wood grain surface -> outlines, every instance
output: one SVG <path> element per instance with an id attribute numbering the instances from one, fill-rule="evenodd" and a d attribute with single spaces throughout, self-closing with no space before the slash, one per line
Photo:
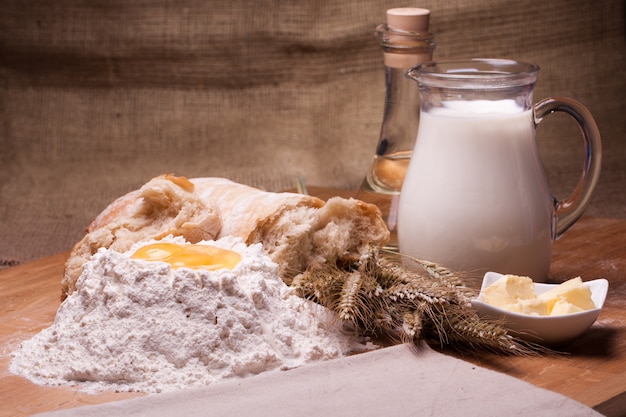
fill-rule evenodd
<path id="1" fill-rule="evenodd" d="M 579 275 L 585 280 L 605 277 L 610 283 L 606 304 L 598 320 L 590 330 L 574 342 L 562 348 L 563 354 L 543 357 L 506 357 L 490 354 L 451 354 L 481 366 L 505 373 L 544 388 L 558 392 L 592 407 L 608 416 L 622 416 L 626 414 L 626 220 L 585 218 L 580 221 L 556 243 L 551 272 L 551 280 L 557 282 Z M 38 386 L 8 371 L 12 352 L 23 341 L 51 324 L 60 303 L 60 283 L 67 252 L 27 264 L 0 271 L 0 416 L 24 416 L 43 411 L 62 409 L 129 398 L 142 394 L 108 392 L 96 395 L 85 394 L 69 388 Z"/>

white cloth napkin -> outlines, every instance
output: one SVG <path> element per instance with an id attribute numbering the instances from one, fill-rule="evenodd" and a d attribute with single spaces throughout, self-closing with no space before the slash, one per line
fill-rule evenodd
<path id="1" fill-rule="evenodd" d="M 257 417 L 356 416 L 455 416 L 464 417 L 539 416 L 562 417 L 602 416 L 592 409 L 565 396 L 537 387 L 518 379 L 479 367 L 469 363 L 437 352 L 423 344 L 418 351 L 408 345 L 398 345 L 353 356 L 305 366 L 287 371 L 275 371 L 244 379 L 227 381 L 205 388 L 151 395 L 122 401 L 40 414 L 47 417 L 100 416 L 149 416 L 153 417 L 176 416 L 253 416 Z"/>

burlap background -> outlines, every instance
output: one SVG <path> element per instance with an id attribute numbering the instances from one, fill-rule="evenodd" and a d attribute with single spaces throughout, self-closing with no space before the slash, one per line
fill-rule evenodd
<path id="1" fill-rule="evenodd" d="M 294 177 L 304 176 L 309 184 L 356 189 L 367 168 L 377 140 L 382 114 L 384 84 L 381 52 L 373 34 L 387 8 L 410 5 L 432 9 L 431 28 L 436 34 L 436 58 L 500 57 L 531 61 L 542 66 L 535 100 L 551 95 L 572 96 L 583 102 L 596 117 L 604 142 L 603 177 L 587 214 L 625 217 L 626 132 L 624 0 L 555 0 L 551 1 L 463 0 L 409 2 L 338 0 L 133 1 L 123 0 L 0 0 L 0 264 L 6 266 L 66 250 L 81 238 L 89 221 L 116 197 L 167 171 L 186 176 L 220 176 L 272 190 L 294 187 Z M 555 195 L 562 197 L 575 185 L 582 163 L 582 144 L 577 129 L 563 117 L 556 116 L 539 127 L 539 144 Z"/>

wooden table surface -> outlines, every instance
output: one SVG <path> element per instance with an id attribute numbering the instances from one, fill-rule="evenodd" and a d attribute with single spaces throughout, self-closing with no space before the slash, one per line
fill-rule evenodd
<path id="1" fill-rule="evenodd" d="M 541 357 L 519 357 L 513 358 L 494 355 L 474 355 L 456 356 L 484 367 L 505 373 L 536 385 L 565 395 L 591 407 L 608 416 L 626 416 L 626 220 L 616 219 L 584 218 L 578 222 L 555 243 L 549 281 L 560 282 L 579 275 L 585 281 L 603 277 L 609 281 L 609 289 L 603 310 L 595 324 L 583 336 L 558 350 L 566 354 L 557 356 Z"/>
<path id="2" fill-rule="evenodd" d="M 607 300 L 598 320 L 589 331 L 572 343 L 560 349 L 565 354 L 545 357 L 505 357 L 492 354 L 451 354 L 478 365 L 514 376 L 538 386 L 563 394 L 591 407 L 608 416 L 626 416 L 626 220 L 590 218 L 583 218 L 555 244 L 550 280 L 559 282 L 579 275 L 584 280 L 606 278 L 610 283 Z M 20 343 L 51 324 L 60 303 L 60 284 L 67 252 L 33 262 L 0 271 L 0 416 L 23 416 L 46 411 L 119 400 L 140 395 L 136 393 L 104 393 L 96 395 L 85 394 L 68 388 L 39 386 L 12 374 L 8 369 L 11 359 L 11 353 Z"/>

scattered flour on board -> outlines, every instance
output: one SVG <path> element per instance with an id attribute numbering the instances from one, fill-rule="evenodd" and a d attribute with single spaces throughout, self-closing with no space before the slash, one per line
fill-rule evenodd
<path id="1" fill-rule="evenodd" d="M 244 377 L 275 369 L 287 369 L 308 363 L 343 356 L 356 350 L 372 348 L 371 344 L 363 344 L 354 336 L 344 333 L 340 324 L 329 310 L 299 297 L 278 276 L 278 267 L 264 254 L 260 244 L 247 246 L 239 239 L 225 238 L 214 242 L 203 242 L 240 253 L 243 260 L 232 270 L 172 269 L 168 263 L 131 259 L 130 254 L 145 243 L 136 245 L 125 254 L 101 248 L 85 265 L 75 291 L 61 304 L 53 324 L 22 344 L 14 353 L 10 371 L 43 385 L 72 385 L 88 393 L 104 390 L 159 392 L 208 385 L 227 378 Z M 185 243 L 181 238 L 169 237 L 161 241 Z"/>

